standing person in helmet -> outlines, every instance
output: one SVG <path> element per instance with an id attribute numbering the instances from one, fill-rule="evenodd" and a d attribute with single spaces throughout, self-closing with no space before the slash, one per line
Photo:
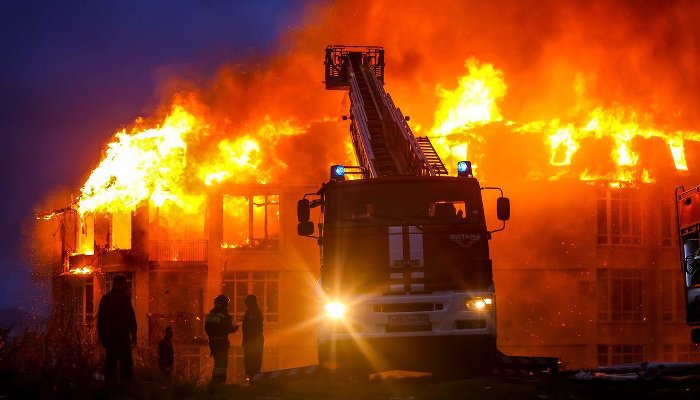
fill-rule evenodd
<path id="1" fill-rule="evenodd" d="M 239 327 L 234 324 L 228 310 L 229 299 L 226 295 L 222 294 L 214 298 L 214 307 L 207 315 L 205 321 L 205 331 L 209 337 L 209 343 L 211 354 L 214 359 L 214 366 L 211 383 L 225 383 L 228 364 L 228 350 L 230 346 L 228 335 L 237 331 Z"/>
<path id="2" fill-rule="evenodd" d="M 245 304 L 247 308 L 243 318 L 242 329 L 243 336 L 242 339 L 242 345 L 244 352 L 244 360 L 246 375 L 246 379 L 249 383 L 253 377 L 260 372 L 262 363 L 264 336 L 263 335 L 263 315 L 261 310 L 257 303 L 257 299 L 255 295 L 248 295 L 245 299 Z"/>

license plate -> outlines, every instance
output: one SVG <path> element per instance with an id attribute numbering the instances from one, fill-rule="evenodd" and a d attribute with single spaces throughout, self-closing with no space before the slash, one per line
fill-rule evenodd
<path id="1" fill-rule="evenodd" d="M 409 314 L 407 315 L 390 315 L 388 318 L 388 326 L 426 326 L 430 325 L 430 320 L 428 314 Z"/>

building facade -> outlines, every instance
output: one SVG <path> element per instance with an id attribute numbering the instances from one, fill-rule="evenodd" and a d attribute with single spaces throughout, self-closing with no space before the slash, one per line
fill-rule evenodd
<path id="1" fill-rule="evenodd" d="M 162 210 L 152 205 L 143 205 L 128 215 L 65 216 L 62 225 L 80 225 L 79 229 L 66 229 L 63 249 L 72 254 L 57 271 L 54 281 L 54 319 L 64 330 L 93 327 L 100 298 L 111 289 L 112 279 L 117 274 L 125 275 L 129 283 L 139 330 L 139 346 L 135 354 L 147 363 L 154 360 L 154 350 L 166 326 L 174 327 L 177 371 L 189 380 L 206 381 L 213 368 L 203 327 L 204 315 L 213 307 L 213 298 L 224 292 L 231 300 L 229 310 L 239 324 L 245 311 L 244 299 L 247 294 L 255 294 L 263 311 L 265 343 L 263 362 L 264 370 L 316 364 L 316 360 L 315 291 L 315 280 L 318 275 L 318 249 L 315 240 L 296 236 L 296 200 L 317 188 L 300 186 L 238 185 L 208 194 L 203 211 L 192 215 Z M 240 332 L 231 335 L 229 381 L 238 383 L 244 379 Z M 94 246 L 85 245 L 89 240 Z"/>
<path id="2" fill-rule="evenodd" d="M 700 348 L 690 343 L 685 317 L 676 228 L 674 186 L 659 184 L 620 185 L 569 180 L 505 184 L 505 188 L 512 201 L 512 218 L 505 231 L 494 234 L 491 243 L 497 301 L 499 347 L 505 354 L 559 356 L 567 369 L 646 361 L 700 361 Z M 69 221 L 81 227 L 64 233 L 64 250 L 75 254 L 57 271 L 54 287 L 54 312 L 65 328 L 93 325 L 100 297 L 110 289 L 114 274 L 127 275 L 139 326 L 140 354 L 148 354 L 169 325 L 175 329 L 177 360 L 183 375 L 201 381 L 208 379 L 212 366 L 203 331 L 203 320 L 216 295 L 226 293 L 231 299 L 230 311 L 239 321 L 244 311 L 243 299 L 250 293 L 257 295 L 265 316 L 265 347 L 263 371 L 316 364 L 316 282 L 320 263 L 317 242 L 296 234 L 296 201 L 317 186 L 233 185 L 208 194 L 204 211 L 193 217 L 164 212 L 154 205 L 145 205 L 128 215 L 105 215 Z M 230 354 L 229 381 L 240 382 L 244 376 L 239 334 L 233 334 Z M 487 197 L 484 204 L 496 203 Z"/>

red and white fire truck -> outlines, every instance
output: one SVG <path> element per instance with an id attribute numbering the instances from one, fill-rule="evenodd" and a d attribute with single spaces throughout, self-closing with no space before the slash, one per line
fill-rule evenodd
<path id="1" fill-rule="evenodd" d="M 457 164 L 458 177 L 450 175 L 428 138 L 414 136 L 404 116 L 384 89 L 384 50 L 379 47 L 330 46 L 326 48 L 325 69 L 326 89 L 350 90 L 350 131 L 359 166 L 332 165 L 329 179 L 317 193 L 307 195 L 298 203 L 299 235 L 314 236 L 315 225 L 310 221 L 310 208 L 320 207 L 322 220 L 318 225 L 318 240 L 321 247 L 321 274 L 318 286 L 323 303 L 319 342 L 319 361 L 322 366 L 336 366 L 342 370 L 366 372 L 398 369 L 442 373 L 490 374 L 499 354 L 496 345 L 496 296 L 488 243 L 492 233 L 503 229 L 510 213 L 510 203 L 499 188 L 482 188 L 474 176 L 469 161 L 462 161 Z M 497 203 L 497 217 L 503 224 L 497 229 L 488 231 L 481 193 L 489 189 L 501 191 Z"/>
<path id="2" fill-rule="evenodd" d="M 691 335 L 693 343 L 700 343 L 700 186 L 687 190 L 683 186 L 676 188 L 677 220 L 678 224 L 680 247 L 681 270 L 684 276 L 686 305 L 686 313 L 687 323 L 694 328 Z"/>

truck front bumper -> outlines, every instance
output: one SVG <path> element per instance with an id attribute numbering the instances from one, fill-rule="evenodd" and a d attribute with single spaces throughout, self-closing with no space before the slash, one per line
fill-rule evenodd
<path id="1" fill-rule="evenodd" d="M 403 370 L 427 372 L 439 374 L 481 376 L 490 375 L 493 369 L 496 356 L 496 337 L 489 335 L 428 335 L 424 336 L 359 337 L 351 338 L 332 338 L 319 342 L 319 364 L 330 369 L 338 368 L 358 371 L 377 372 L 393 370 Z"/>

